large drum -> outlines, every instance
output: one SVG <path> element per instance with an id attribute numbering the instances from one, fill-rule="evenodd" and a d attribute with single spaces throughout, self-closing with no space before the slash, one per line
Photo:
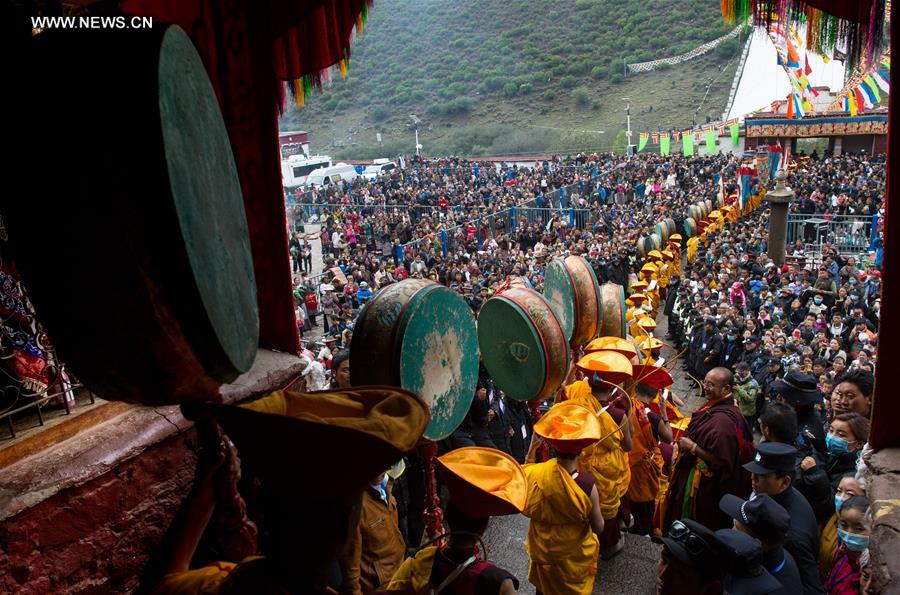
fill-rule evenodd
<path id="1" fill-rule="evenodd" d="M 693 218 L 687 218 L 684 222 L 684 227 L 685 239 L 688 239 L 697 235 L 698 226 L 697 221 Z"/>
<path id="2" fill-rule="evenodd" d="M 599 285 L 592 267 L 583 257 L 573 255 L 564 259 L 554 259 L 547 268 L 544 281 L 543 294 L 550 303 L 558 317 L 564 332 L 572 344 L 579 345 L 596 337 L 599 329 L 601 312 L 600 307 Z"/>
<path id="3" fill-rule="evenodd" d="M 479 364 L 478 343 L 474 317 L 470 308 L 458 294 L 443 286 L 428 280 L 409 279 L 388 286 L 376 294 L 360 315 L 350 347 L 351 382 L 354 386 L 381 385 L 401 387 L 418 395 L 429 407 L 431 418 L 423 436 L 430 440 L 440 440 L 451 434 L 458 426 L 468 411 L 476 389 Z"/>
<path id="4" fill-rule="evenodd" d="M 661 241 L 665 243 L 668 239 L 670 232 L 669 228 L 665 221 L 659 221 L 654 227 L 654 234 L 660 237 Z"/>
<path id="5" fill-rule="evenodd" d="M 668 218 L 663 221 L 668 229 L 668 234 L 667 238 L 673 234 L 677 233 L 677 226 L 675 220 L 672 218 Z"/>
<path id="6" fill-rule="evenodd" d="M 485 366 L 492 379 L 510 398 L 526 401 L 551 396 L 563 382 L 567 373 L 570 359 L 569 344 L 558 317 L 548 301 L 537 291 L 520 287 L 509 287 L 487 300 L 479 310 L 477 327 L 478 341 Z"/>
<path id="7" fill-rule="evenodd" d="M 652 250 L 661 250 L 663 245 L 663 241 L 660 236 L 655 233 L 653 233 L 648 236 L 648 253 Z"/>
<path id="8" fill-rule="evenodd" d="M 642 259 L 646 257 L 648 250 L 646 247 L 646 235 L 637 239 L 635 244 L 637 253 Z"/>
<path id="9" fill-rule="evenodd" d="M 702 220 L 704 216 L 701 208 L 697 204 L 693 204 L 688 207 L 688 214 L 689 218 L 695 221 Z"/>
<path id="10" fill-rule="evenodd" d="M 177 26 L 159 26 L 135 31 L 54 29 L 34 39 L 28 80 L 19 84 L 19 116 L 27 124 L 8 134 L 17 149 L 8 158 L 7 178 L 30 189 L 27 196 L 9 190 L 1 208 L 9 242 L 3 251 L 16 262 L 30 297 L 62 359 L 93 392 L 106 399 L 155 404 L 222 399 L 218 388 L 252 367 L 259 345 L 257 291 L 242 192 L 230 142 L 215 92 L 191 39 Z M 36 182 L 47 177 L 47 161 L 36 156 L 46 153 L 49 138 L 53 138 L 53 175 L 65 184 L 64 192 Z M 66 96 L 66 109 L 59 110 L 58 89 L 78 90 Z"/>
<path id="11" fill-rule="evenodd" d="M 626 313 L 625 295 L 623 286 L 613 283 L 605 283 L 600 287 L 601 305 L 602 312 L 599 336 L 613 336 L 622 338 L 626 337 L 627 329 L 625 317 Z"/>
<path id="12" fill-rule="evenodd" d="M 715 202 L 714 201 L 710 199 L 705 199 L 707 200 L 703 201 L 706 206 L 706 214 L 708 215 L 715 209 L 717 205 L 713 203 Z"/>

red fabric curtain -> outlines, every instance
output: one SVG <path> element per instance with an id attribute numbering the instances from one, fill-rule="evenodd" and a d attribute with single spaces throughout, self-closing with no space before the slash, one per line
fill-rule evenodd
<path id="1" fill-rule="evenodd" d="M 352 29 L 366 4 L 365 0 L 324 0 L 303 2 L 294 0 L 124 0 L 121 5 L 125 14 L 151 16 L 161 22 L 179 25 L 189 34 L 197 47 L 217 94 L 230 138 L 241 183 L 249 226 L 258 293 L 261 346 L 294 353 L 299 347 L 293 304 L 284 198 L 281 180 L 277 117 L 283 95 L 280 81 L 297 79 L 306 74 L 314 74 L 347 56 Z"/>
<path id="2" fill-rule="evenodd" d="M 896 94 L 892 93 L 889 98 L 888 158 L 886 170 L 887 186 L 885 201 L 885 215 L 883 265 L 882 312 L 878 344 L 875 394 L 873 399 L 872 422 L 869 443 L 876 449 L 900 446 L 900 402 L 894 393 L 896 380 L 893 373 L 892 364 L 896 361 L 897 345 L 894 340 L 900 333 L 900 309 L 888 305 L 900 301 L 900 242 L 889 238 L 900 237 L 900 207 L 893 205 L 894 197 L 900 197 L 900 176 L 892 174 L 891 162 L 898 156 L 896 145 L 900 137 L 892 131 L 896 123 L 894 118 Z M 900 34 L 893 18 L 891 22 L 891 48 L 893 53 L 894 42 Z M 890 70 L 891 84 L 893 89 L 893 69 Z"/>
<path id="3" fill-rule="evenodd" d="M 863 23 L 867 23 L 870 19 L 870 17 L 875 0 L 805 0 L 805 4 L 809 6 L 820 10 L 842 19 Z"/>

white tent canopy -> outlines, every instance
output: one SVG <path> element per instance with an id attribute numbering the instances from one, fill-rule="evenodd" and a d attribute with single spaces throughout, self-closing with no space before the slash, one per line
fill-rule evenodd
<path id="1" fill-rule="evenodd" d="M 764 30 L 758 28 L 751 38 L 751 45 L 743 69 L 734 101 L 726 118 L 739 118 L 759 109 L 767 107 L 777 100 L 785 100 L 792 88 L 784 68 L 777 63 L 777 51 L 773 42 Z M 844 83 L 844 65 L 840 61 L 832 60 L 826 64 L 819 55 L 800 49 L 801 65 L 805 53 L 812 71 L 808 78 L 813 87 L 827 86 L 833 92 L 841 91 Z"/>

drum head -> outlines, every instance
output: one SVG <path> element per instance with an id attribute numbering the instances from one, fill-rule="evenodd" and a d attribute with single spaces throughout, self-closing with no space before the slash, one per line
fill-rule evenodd
<path id="1" fill-rule="evenodd" d="M 479 345 L 482 353 L 485 366 L 492 379 L 509 397 L 518 400 L 529 400 L 539 396 L 546 379 L 547 369 L 547 361 L 542 341 L 537 329 L 524 309 L 515 302 L 500 295 L 487 300 L 479 312 L 477 329 Z"/>
<path id="2" fill-rule="evenodd" d="M 430 411 L 430 420 L 423 435 L 427 439 L 437 441 L 449 436 L 459 425 L 469 410 L 477 386 L 479 359 L 478 341 L 473 313 L 464 300 L 457 294 L 444 287 L 439 286 L 413 298 L 402 315 L 399 327 L 404 329 L 399 353 L 401 386 L 417 395 L 424 400 Z"/>
<path id="3" fill-rule="evenodd" d="M 556 258 L 551 261 L 546 270 L 543 288 L 543 294 L 558 317 L 567 341 L 572 339 L 574 327 L 576 323 L 575 294 L 576 288 L 572 277 L 563 259 Z"/>

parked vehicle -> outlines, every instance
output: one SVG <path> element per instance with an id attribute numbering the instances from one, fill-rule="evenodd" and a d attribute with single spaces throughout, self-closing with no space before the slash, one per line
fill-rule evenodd
<path id="1" fill-rule="evenodd" d="M 307 177 L 306 183 L 304 185 L 308 187 L 327 187 L 332 184 L 340 182 L 341 180 L 349 182 L 355 181 L 359 176 L 354 166 L 346 163 L 339 163 L 329 167 L 324 167 L 311 172 Z"/>
<path id="2" fill-rule="evenodd" d="M 387 159 L 375 159 L 373 164 L 366 167 L 362 175 L 367 180 L 373 180 L 390 173 L 397 168 L 395 163 Z"/>
<path id="3" fill-rule="evenodd" d="M 286 188 L 294 188 L 305 184 L 309 174 L 318 169 L 332 167 L 332 159 L 328 156 L 314 156 L 308 157 L 304 155 L 293 155 L 282 161 L 282 170 L 283 186 Z"/>

